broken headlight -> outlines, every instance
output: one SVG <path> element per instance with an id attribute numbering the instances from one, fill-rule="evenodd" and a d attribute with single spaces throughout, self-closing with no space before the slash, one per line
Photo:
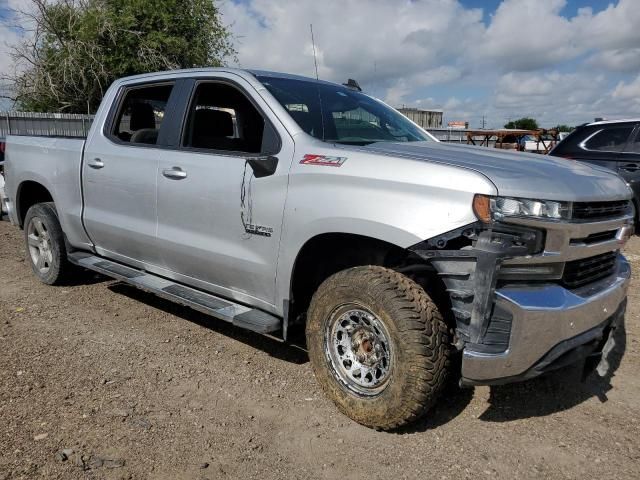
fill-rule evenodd
<path id="1" fill-rule="evenodd" d="M 474 212 L 478 218 L 485 223 L 489 223 L 495 220 L 500 220 L 507 217 L 531 217 L 545 219 L 552 219 L 561 220 L 570 218 L 571 209 L 569 202 L 561 202 L 546 200 L 527 199 L 507 197 L 492 197 L 478 194 L 474 196 L 473 206 Z"/>

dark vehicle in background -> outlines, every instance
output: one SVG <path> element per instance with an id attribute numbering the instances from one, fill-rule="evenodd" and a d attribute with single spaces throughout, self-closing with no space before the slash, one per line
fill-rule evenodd
<path id="1" fill-rule="evenodd" d="M 585 124 L 577 128 L 548 154 L 574 160 L 582 161 L 614 170 L 624 178 L 634 192 L 634 203 L 636 211 L 636 233 L 640 233 L 640 226 L 637 218 L 640 213 L 640 118 L 635 119 L 608 121 L 602 121 Z"/>

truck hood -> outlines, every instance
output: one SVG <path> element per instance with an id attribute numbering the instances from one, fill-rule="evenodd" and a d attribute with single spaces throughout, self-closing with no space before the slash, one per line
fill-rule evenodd
<path id="1" fill-rule="evenodd" d="M 399 143 L 380 142 L 363 147 L 363 151 L 390 156 L 449 165 L 476 171 L 487 177 L 496 187 L 499 195 L 505 196 L 564 201 L 599 201 L 628 199 L 632 197 L 631 191 L 624 180 L 612 171 L 571 160 L 545 155 L 514 152 L 492 148 L 434 142 L 421 142 Z"/>

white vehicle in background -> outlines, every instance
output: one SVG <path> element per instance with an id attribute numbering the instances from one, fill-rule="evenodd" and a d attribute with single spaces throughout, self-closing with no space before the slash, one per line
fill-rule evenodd
<path id="1" fill-rule="evenodd" d="M 558 132 L 557 140 L 548 135 L 542 136 L 539 141 L 534 135 L 528 135 L 522 138 L 522 142 L 524 145 L 524 151 L 532 153 L 541 153 L 546 154 L 561 141 L 569 135 L 569 132 Z"/>

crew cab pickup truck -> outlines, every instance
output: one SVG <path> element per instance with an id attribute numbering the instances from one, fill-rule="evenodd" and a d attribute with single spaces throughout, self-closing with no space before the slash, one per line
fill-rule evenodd
<path id="1" fill-rule="evenodd" d="M 86 139 L 11 136 L 7 138 L 5 206 L 13 223 L 23 229 L 28 259 L 38 279 L 56 285 L 83 269 L 93 270 L 255 332 L 288 339 L 293 328 L 304 328 L 310 360 L 318 382 L 341 411 L 359 423 L 378 429 L 392 429 L 417 419 L 436 401 L 448 376 L 463 385 L 499 384 L 532 378 L 571 362 L 593 360 L 612 350 L 612 331 L 623 321 L 630 268 L 620 250 L 633 231 L 632 193 L 622 178 L 610 171 L 563 159 L 441 143 L 389 106 L 351 87 L 286 74 L 221 68 L 163 72 L 120 79 L 109 88 Z"/>

